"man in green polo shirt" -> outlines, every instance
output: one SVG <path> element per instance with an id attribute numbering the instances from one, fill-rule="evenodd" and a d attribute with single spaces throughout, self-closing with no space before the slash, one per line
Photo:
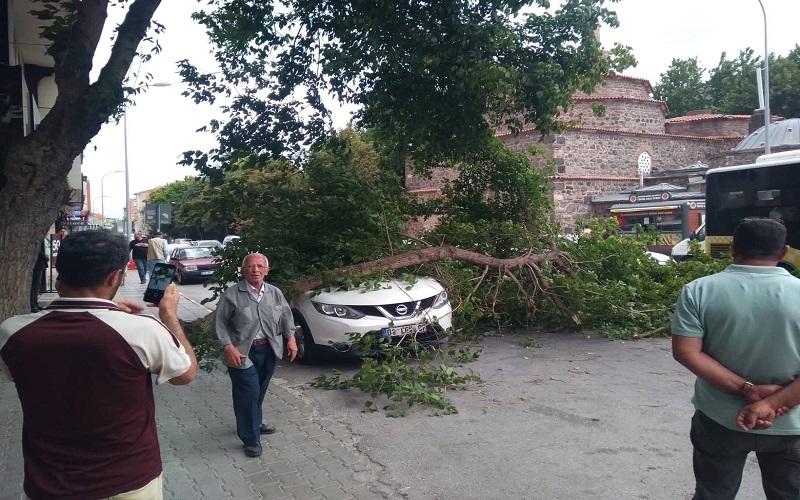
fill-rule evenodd
<path id="1" fill-rule="evenodd" d="M 694 447 L 693 462 L 696 484 L 694 500 L 733 500 L 740 486 L 744 465 L 750 451 L 756 452 L 762 475 L 763 488 L 768 499 L 800 499 L 800 409 L 790 409 L 800 403 L 800 381 L 800 281 L 784 269 L 776 267 L 786 254 L 786 228 L 778 221 L 767 219 L 745 219 L 735 229 L 732 247 L 734 263 L 720 273 L 693 281 L 684 287 L 677 305 L 672 324 L 674 358 L 697 376 L 693 399 L 696 411 L 692 419 L 691 440 Z"/>

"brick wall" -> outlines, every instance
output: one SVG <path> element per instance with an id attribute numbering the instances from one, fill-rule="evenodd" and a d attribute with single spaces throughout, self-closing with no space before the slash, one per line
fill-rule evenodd
<path id="1" fill-rule="evenodd" d="M 702 137 L 725 136 L 738 136 L 742 138 L 748 135 L 749 117 L 733 118 L 719 117 L 693 121 L 671 122 L 666 122 L 665 127 L 666 133 L 677 135 L 686 135 Z"/>
<path id="2" fill-rule="evenodd" d="M 758 150 L 736 151 L 729 150 L 710 156 L 707 163 L 711 168 L 718 167 L 733 166 L 754 163 L 757 158 L 765 153 L 762 148 Z M 798 146 L 780 146 L 771 148 L 771 152 L 775 153 L 787 151 L 795 149 L 800 149 Z"/>

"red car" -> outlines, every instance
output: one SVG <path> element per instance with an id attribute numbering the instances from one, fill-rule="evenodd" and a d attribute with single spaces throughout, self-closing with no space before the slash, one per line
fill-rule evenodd
<path id="1" fill-rule="evenodd" d="M 179 284 L 184 284 L 190 281 L 205 281 L 211 278 L 211 277 L 218 266 L 217 259 L 213 254 L 217 247 L 214 245 L 206 245 L 204 246 L 196 246 L 182 247 L 174 249 L 170 256 L 169 263 L 176 266 L 176 279 Z"/>

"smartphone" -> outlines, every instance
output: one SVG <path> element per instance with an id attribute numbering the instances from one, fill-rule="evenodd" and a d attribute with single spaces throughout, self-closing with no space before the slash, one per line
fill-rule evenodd
<path id="1" fill-rule="evenodd" d="M 158 304 L 163 296 L 168 285 L 172 282 L 176 272 L 176 266 L 164 263 L 156 263 L 152 272 L 143 298 L 146 303 Z"/>

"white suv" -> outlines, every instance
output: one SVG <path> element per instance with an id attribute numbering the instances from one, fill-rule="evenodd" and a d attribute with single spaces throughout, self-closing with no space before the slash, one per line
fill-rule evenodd
<path id="1" fill-rule="evenodd" d="M 413 336 L 423 345 L 437 344 L 444 340 L 452 324 L 452 309 L 446 291 L 435 279 L 420 276 L 412 285 L 396 278 L 381 283 L 378 289 L 365 289 L 307 292 L 293 300 L 291 305 L 297 327 L 295 335 L 298 345 L 298 358 L 301 363 L 308 364 L 313 363 L 326 351 L 351 352 L 348 333 L 374 334 L 400 342 Z"/>

